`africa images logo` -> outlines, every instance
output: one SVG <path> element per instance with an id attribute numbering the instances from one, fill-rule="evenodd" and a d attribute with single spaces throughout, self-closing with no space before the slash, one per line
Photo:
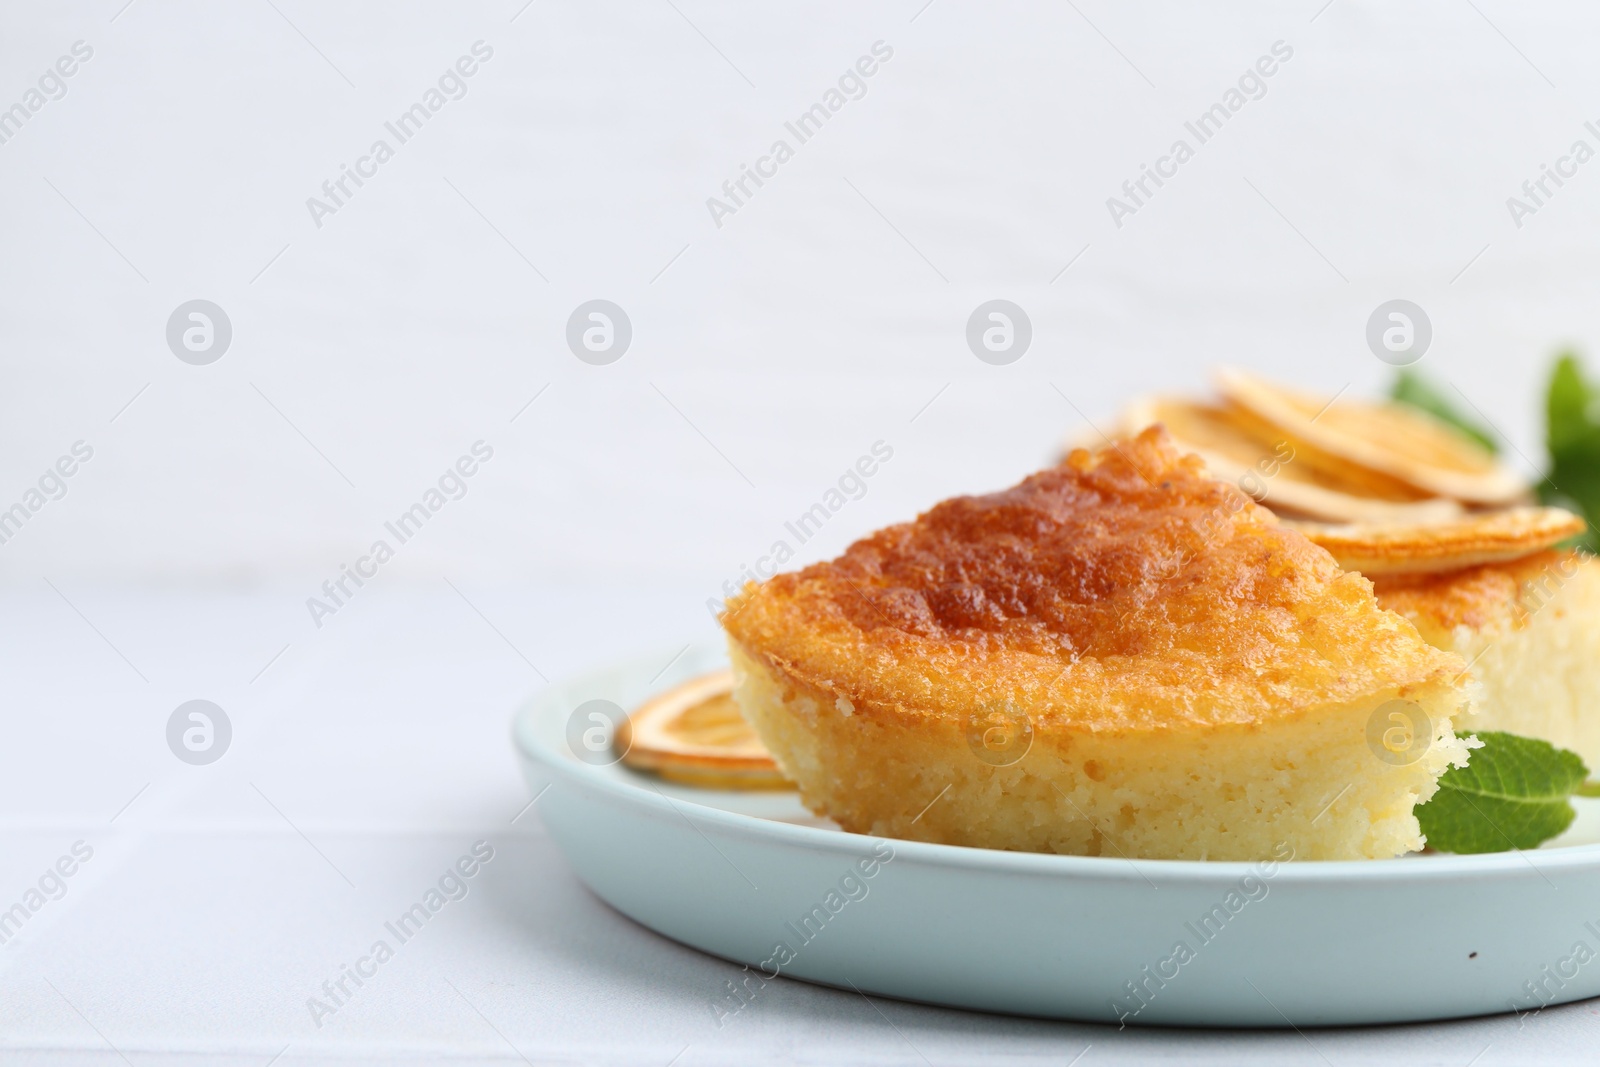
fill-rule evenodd
<path id="1" fill-rule="evenodd" d="M 427 522 L 450 502 L 464 498 L 470 489 L 469 481 L 494 455 L 493 447 L 481 439 L 471 444 L 470 454 L 463 454 L 438 477 L 436 486 L 428 488 L 417 502 L 413 503 L 395 519 L 384 523 L 384 529 L 394 538 L 395 546 L 382 537 L 375 540 L 366 553 L 350 564 L 341 564 L 339 575 L 322 583 L 322 596 L 307 597 L 306 606 L 316 629 L 321 629 L 326 618 L 337 614 L 367 582 L 377 577 L 382 566 L 394 558 L 397 549 L 416 536 Z"/>
<path id="2" fill-rule="evenodd" d="M 1294 48 L 1282 39 L 1270 45 L 1270 54 L 1264 54 L 1237 79 L 1236 86 L 1226 90 L 1219 101 L 1202 112 L 1192 121 L 1184 122 L 1185 131 L 1194 139 L 1193 145 L 1183 136 L 1173 142 L 1167 154 L 1157 157 L 1153 167 L 1142 163 L 1139 177 L 1124 181 L 1121 190 L 1125 199 L 1114 196 L 1107 198 L 1106 204 L 1111 220 L 1118 230 L 1122 228 L 1125 217 L 1137 214 L 1166 182 L 1178 175 L 1180 167 L 1195 157 L 1198 148 L 1213 139 L 1228 121 L 1251 101 L 1260 100 L 1268 94 L 1268 82 L 1294 55 Z"/>
<path id="3" fill-rule="evenodd" d="M 60 56 L 52 67 L 47 67 L 37 80 L 37 87 L 27 89 L 17 103 L 0 109 L 0 145 L 7 143 L 20 132 L 26 123 L 49 103 L 64 98 L 69 89 L 66 79 L 73 77 L 94 55 L 94 49 L 82 39 L 71 44 L 70 54 Z"/>
<path id="4" fill-rule="evenodd" d="M 367 153 L 357 158 L 353 167 L 342 163 L 339 176 L 324 181 L 321 188 L 323 197 L 307 197 L 306 206 L 316 229 L 322 229 L 324 217 L 338 213 L 367 181 L 377 176 L 380 167 L 395 157 L 398 146 L 404 145 L 419 133 L 425 124 L 451 101 L 457 101 L 468 95 L 468 82 L 494 55 L 494 48 L 481 39 L 471 45 L 470 54 L 461 56 L 437 78 L 436 85 L 426 89 L 419 100 L 400 113 L 394 120 L 385 122 L 383 126 L 395 143 L 381 136 L 370 145 Z"/>
<path id="5" fill-rule="evenodd" d="M 767 153 L 758 157 L 753 166 L 741 164 L 740 173 L 722 184 L 723 198 L 709 197 L 705 203 L 716 228 L 722 228 L 725 217 L 735 215 L 767 181 L 777 176 L 780 167 L 795 157 L 797 147 L 810 141 L 833 116 L 841 111 L 849 101 L 862 99 L 868 93 L 868 81 L 894 56 L 894 49 L 881 39 L 871 44 L 870 55 L 863 55 L 840 75 L 835 86 L 827 89 L 819 102 L 813 104 L 793 120 L 783 123 L 788 137 L 780 137 L 770 145 Z"/>

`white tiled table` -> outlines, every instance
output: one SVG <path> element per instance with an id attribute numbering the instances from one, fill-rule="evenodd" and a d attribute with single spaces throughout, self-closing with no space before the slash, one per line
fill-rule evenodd
<path id="1" fill-rule="evenodd" d="M 1298 1034 L 1116 1030 L 933 1010 L 781 981 L 721 1029 L 710 1006 L 735 969 L 654 936 L 608 910 L 576 883 L 527 805 L 507 741 L 510 712 L 541 680 L 711 633 L 704 604 L 879 439 L 895 457 L 800 553 L 804 563 L 949 494 L 1007 485 L 1139 390 L 1199 387 L 1210 364 L 1232 360 L 1327 391 L 1375 392 L 1389 377 L 1361 340 L 1372 307 L 1400 295 L 1426 306 L 1437 336 L 1424 368 L 1468 397 L 1536 465 L 1543 361 L 1559 342 L 1600 350 L 1600 172 L 1583 171 L 1518 229 L 1504 200 L 1570 145 L 1600 101 L 1595 12 L 1575 5 L 1431 4 L 988 5 L 949 0 L 774 7 L 719 0 L 438 4 L 98 0 L 0 13 L 0 110 L 11 106 L 80 39 L 95 54 L 0 147 L 0 509 L 81 438 L 96 457 L 0 551 L 0 909 L 17 902 L 80 839 L 94 854 L 0 951 L 0 1062 L 317 1064 L 398 1059 L 643 1064 L 1137 1061 L 1490 1064 L 1594 1060 L 1596 1006 L 1440 1025 Z M 495 447 L 494 462 L 320 630 L 304 603 L 477 439 Z M 1140 213 L 1115 227 L 1104 202 L 1279 39 L 1295 57 Z M 495 50 L 467 86 L 319 228 L 304 204 L 480 39 Z M 895 57 L 720 229 L 704 204 L 881 39 Z M 480 838 L 495 859 L 318 1028 L 306 1004 Z M 628 356 L 608 368 L 580 364 L 562 341 L 572 308 L 597 297 L 625 305 L 636 331 Z M 1035 344 L 1011 367 L 978 363 L 963 339 L 971 309 L 1000 296 L 1028 309 Z M 229 753 L 209 767 L 179 763 L 163 741 L 168 715 L 191 698 L 219 703 L 235 728 Z M 162 331 L 175 306 L 201 296 L 227 309 L 233 348 L 205 368 L 175 360 Z"/>
<path id="2" fill-rule="evenodd" d="M 350 1058 L 557 1063 L 680 1064 L 934 1062 L 1065 1063 L 1091 1045 L 1085 1065 L 1176 1057 L 1186 1062 L 1437 1063 L 1588 1062 L 1599 1023 L 1594 1003 L 1550 1010 L 1520 1026 L 1511 1016 L 1425 1026 L 1261 1033 L 1136 1030 L 996 1017 L 911 1005 L 782 981 L 719 1028 L 712 1006 L 738 969 L 658 937 L 606 908 L 576 881 L 532 811 L 510 822 L 527 803 L 507 742 L 508 711 L 539 682 L 524 662 L 449 587 L 384 590 L 311 640 L 302 637 L 253 685 L 249 680 L 289 635 L 266 623 L 293 594 L 135 596 L 91 587 L 62 590 L 150 681 L 143 682 L 51 591 L 8 596 L 0 631 L 0 668 L 7 682 L 0 887 L 7 905 L 78 839 L 95 854 L 0 952 L 0 1049 L 4 1063 L 216 1063 L 330 1064 Z M 578 590 L 464 591 L 506 637 L 547 672 L 586 669 L 595 654 L 580 635 L 604 626 L 606 609 Z M 227 710 L 236 732 L 229 753 L 210 767 L 186 767 L 166 749 L 160 729 L 172 707 L 201 695 Z M 495 849 L 467 890 L 403 945 L 385 929 L 478 839 Z M 319 1028 L 306 1003 L 381 937 L 398 951 Z M 683 591 L 639 590 L 639 626 L 664 626 Z"/>

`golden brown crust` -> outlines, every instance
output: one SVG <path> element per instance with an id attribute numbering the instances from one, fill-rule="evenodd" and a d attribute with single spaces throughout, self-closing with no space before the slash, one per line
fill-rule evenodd
<path id="1" fill-rule="evenodd" d="M 1445 635 L 1459 627 L 1482 630 L 1519 625 L 1527 618 L 1523 598 L 1526 589 L 1561 583 L 1572 576 L 1584 557 L 1572 550 L 1551 550 L 1531 554 L 1511 561 L 1471 567 L 1448 573 L 1385 576 L 1374 579 L 1374 589 L 1380 603 L 1387 609 L 1400 613 L 1428 632 Z"/>
<path id="2" fill-rule="evenodd" d="M 1557 507 L 1521 507 L 1469 515 L 1445 522 L 1376 524 L 1370 523 L 1328 524 L 1305 522 L 1287 523 L 1330 552 L 1342 567 L 1376 578 L 1381 575 L 1443 572 L 1511 560 L 1542 550 L 1585 531 L 1584 519 Z"/>
<path id="3" fill-rule="evenodd" d="M 1459 658 L 1427 646 L 1408 622 L 1379 608 L 1366 578 L 1342 572 L 1330 556 L 1229 484 L 1209 478 L 1199 458 L 1180 454 L 1160 426 L 1098 452 L 1074 451 L 1064 463 L 995 494 L 946 500 L 911 523 L 888 527 L 852 545 L 842 557 L 748 587 L 728 604 L 722 623 L 742 649 L 796 684 L 827 694 L 848 714 L 957 720 L 975 708 L 1011 702 L 1052 709 L 1045 729 L 1124 732 L 1260 723 L 1296 717 L 1329 703 L 1445 682 L 1461 669 Z"/>

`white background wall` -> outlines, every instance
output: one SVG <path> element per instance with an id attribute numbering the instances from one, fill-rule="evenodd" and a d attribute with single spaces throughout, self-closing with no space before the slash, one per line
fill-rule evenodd
<path id="1" fill-rule="evenodd" d="M 803 563 L 951 494 L 1009 485 L 1140 390 L 1203 388 L 1209 367 L 1227 360 L 1328 392 L 1377 393 L 1391 374 L 1365 347 L 1364 323 L 1378 303 L 1403 296 L 1427 308 L 1437 335 L 1422 369 L 1457 386 L 1537 463 L 1539 390 L 1550 354 L 1570 342 L 1600 355 L 1600 162 L 1593 162 L 1519 231 L 1504 202 L 1600 115 L 1593 7 L 1505 3 L 1021 4 L 956 1 L 774 5 L 707 0 L 416 4 L 145 0 L 43 5 L 0 0 L 0 110 L 12 105 L 80 39 L 94 55 L 0 150 L 0 509 L 81 438 L 95 456 L 0 552 L 0 665 L 7 731 L 0 753 L 0 908 L 9 905 L 77 838 L 96 846 L 94 864 L 0 951 L 0 1040 L 12 1062 L 156 1062 L 161 1052 L 290 1064 L 429 1053 L 505 1063 L 505 1046 L 582 1062 L 891 1061 L 913 1046 L 939 1061 L 1066 1062 L 1092 1042 L 1094 1063 L 1179 1057 L 1510 1062 L 1537 1054 L 1592 1058 L 1591 1008 L 1435 1026 L 1223 1038 L 960 1015 L 786 982 L 728 1032 L 706 1009 L 737 970 L 627 924 L 580 888 L 531 811 L 505 738 L 509 710 L 550 679 L 654 645 L 669 654 L 713 629 L 704 605 L 880 438 L 894 456 L 799 555 Z M 472 897 L 328 1027 L 314 1028 L 304 1001 L 480 835 L 503 851 Z M 304 602 L 480 438 L 495 456 L 336 618 L 316 630 Z M 1295 55 L 1147 206 L 1117 229 L 1104 203 L 1280 39 Z M 316 228 L 304 203 L 481 39 L 494 57 L 345 207 Z M 895 56 L 720 230 L 704 204 L 881 39 Z M 563 340 L 569 314 L 595 297 L 620 303 L 635 326 L 631 350 L 609 367 L 580 363 Z M 989 367 L 966 348 L 967 316 L 993 297 L 1025 307 L 1036 337 L 1019 363 Z M 172 310 L 195 297 L 218 302 L 233 321 L 232 348 L 208 367 L 179 362 L 164 341 Z M 196 697 L 216 701 L 232 720 L 233 747 L 205 768 L 175 759 L 164 733 L 175 707 Z"/>
<path id="2" fill-rule="evenodd" d="M 953 492 L 1001 487 L 1049 459 L 1059 439 L 1143 389 L 1199 389 L 1211 365 L 1230 360 L 1318 388 L 1378 391 L 1390 375 L 1362 342 L 1368 312 L 1399 295 L 1429 310 L 1437 336 L 1422 368 L 1457 385 L 1536 460 L 1538 388 L 1556 345 L 1600 346 L 1594 229 L 1600 218 L 1600 163 L 1591 164 L 1519 231 L 1503 202 L 1600 117 L 1600 73 L 1591 61 L 1599 14 L 1580 5 L 1431 4 L 1167 5 L 892 4 L 558 3 L 434 5 L 213 4 L 111 0 L 97 4 L 8 6 L 0 39 L 0 106 L 9 105 L 80 38 L 95 55 L 0 153 L 0 499 L 9 504 L 75 439 L 92 443 L 96 458 L 17 538 L 0 548 L 0 581 L 284 584 L 291 599 L 355 556 L 477 438 L 497 451 L 468 494 L 401 551 L 382 581 L 670 583 L 698 606 L 879 437 L 896 451 L 865 497 L 805 549 L 811 559 Z M 1116 229 L 1104 202 L 1279 39 L 1295 56 L 1148 206 Z M 841 113 L 719 230 L 704 203 L 880 39 L 895 55 Z M 314 227 L 306 202 L 480 38 L 495 56 L 343 210 Z M 1033 318 L 1033 349 L 1009 367 L 982 365 L 963 343 L 967 314 L 993 296 L 1018 301 Z M 634 322 L 633 348 L 613 366 L 585 366 L 564 347 L 567 314 L 595 296 L 620 302 Z M 195 296 L 217 301 L 233 319 L 233 348 L 213 366 L 181 364 L 163 343 L 167 315 Z"/>

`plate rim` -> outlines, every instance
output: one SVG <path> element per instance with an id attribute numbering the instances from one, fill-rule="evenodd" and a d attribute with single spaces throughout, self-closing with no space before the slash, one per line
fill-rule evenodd
<path id="1" fill-rule="evenodd" d="M 920 841 L 808 826 L 749 815 L 681 797 L 673 799 L 629 769 L 616 775 L 600 773 L 615 764 L 594 767 L 556 751 L 539 739 L 535 723 L 561 710 L 563 691 L 592 686 L 638 664 L 647 667 L 661 662 L 661 655 L 636 655 L 609 659 L 603 664 L 540 688 L 520 704 L 512 716 L 512 741 L 518 752 L 560 778 L 600 793 L 613 801 L 643 806 L 658 816 L 687 818 L 686 806 L 697 819 L 734 836 L 766 843 L 856 855 L 862 842 L 888 841 L 897 856 L 934 865 L 1038 877 L 1178 884 L 1233 883 L 1267 863 L 1277 863 L 1273 885 L 1384 882 L 1394 884 L 1449 881 L 1464 877 L 1514 880 L 1568 869 L 1600 866 L 1600 843 L 1469 855 L 1440 855 L 1396 866 L 1397 860 L 1213 861 L 1068 855 L 1014 851 Z M 696 641 L 667 650 L 666 656 L 715 647 L 709 642 Z M 637 784 L 622 775 L 641 778 Z"/>

